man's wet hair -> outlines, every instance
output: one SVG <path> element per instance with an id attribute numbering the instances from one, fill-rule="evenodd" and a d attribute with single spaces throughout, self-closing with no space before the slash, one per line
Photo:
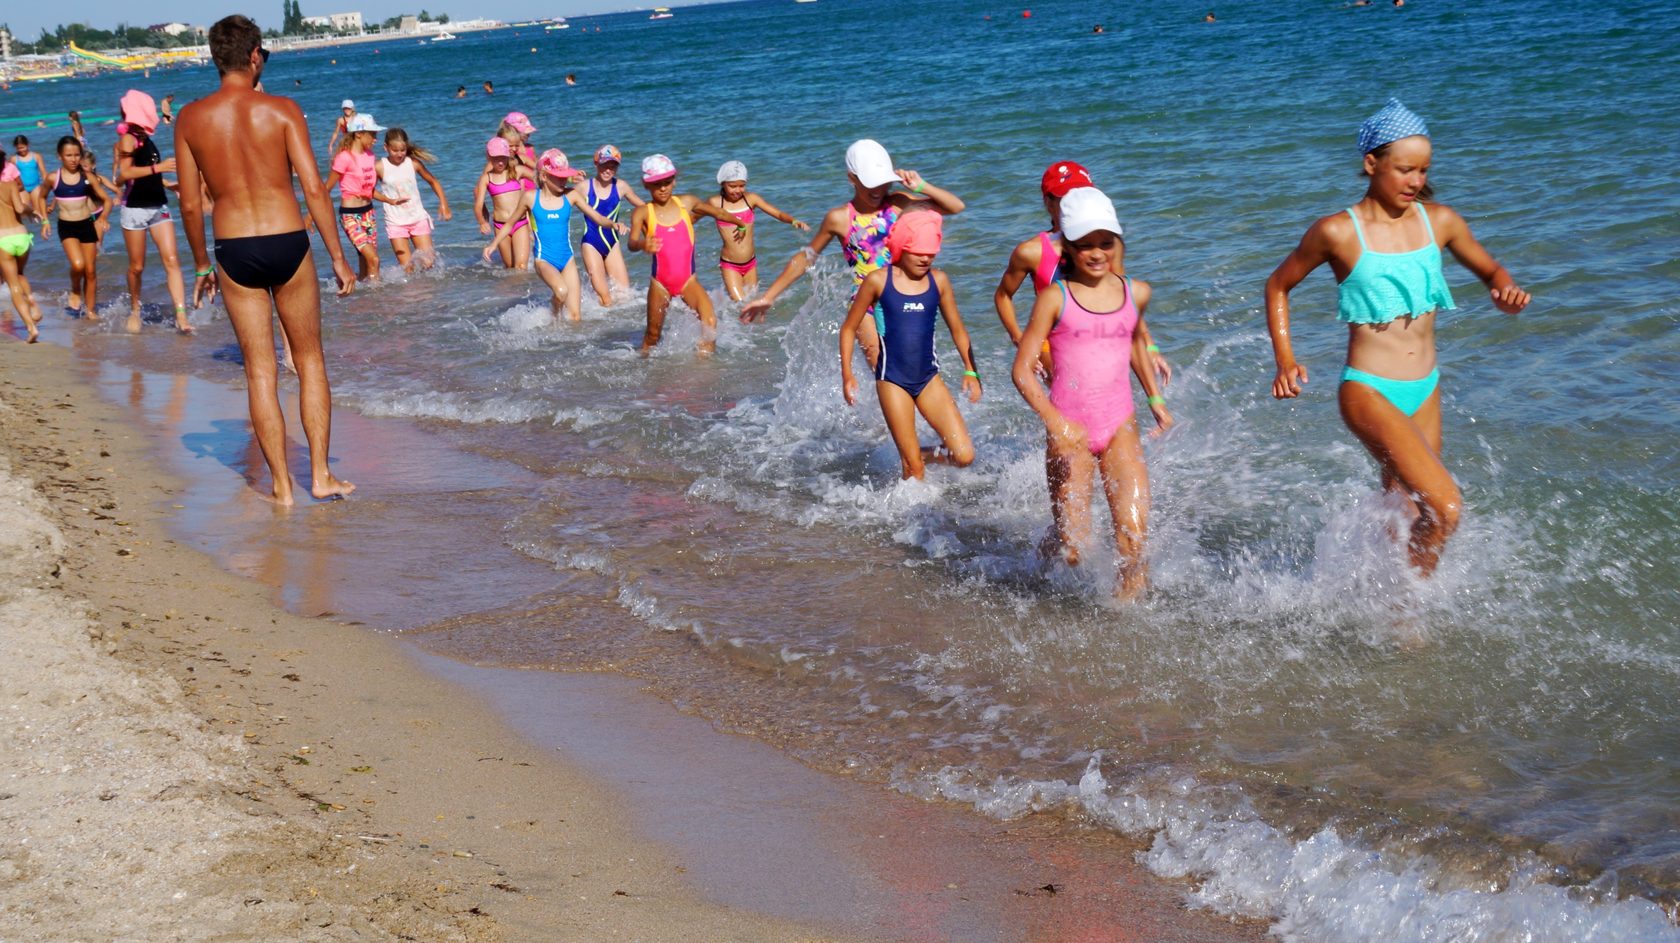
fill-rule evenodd
<path id="1" fill-rule="evenodd" d="M 248 71 L 251 53 L 260 46 L 262 38 L 261 30 L 250 18 L 243 15 L 234 14 L 217 21 L 209 30 L 208 36 L 211 55 L 219 73 Z"/>

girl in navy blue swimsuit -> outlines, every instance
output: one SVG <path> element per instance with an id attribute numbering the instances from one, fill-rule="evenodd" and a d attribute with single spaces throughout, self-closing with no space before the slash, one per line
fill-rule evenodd
<path id="1" fill-rule="evenodd" d="M 843 392 L 847 404 L 856 405 L 858 384 L 851 371 L 851 359 L 859 328 L 878 301 L 881 351 L 875 370 L 877 392 L 884 417 L 900 455 L 903 479 L 922 478 L 929 459 L 967 467 L 976 455 L 958 406 L 940 377 L 934 346 L 935 317 L 942 315 L 965 366 L 962 385 L 971 403 L 979 401 L 983 392 L 966 330 L 962 323 L 947 275 L 931 268 L 942 239 L 942 215 L 935 212 L 909 212 L 900 217 L 886 239 L 892 263 L 866 276 L 859 288 L 839 334 Z M 942 440 L 939 448 L 922 449 L 916 431 L 915 419 L 918 410 Z"/>
<path id="2" fill-rule="evenodd" d="M 604 307 L 612 305 L 611 284 L 615 282 L 623 289 L 627 289 L 630 282 L 619 232 L 612 226 L 602 226 L 586 218 L 585 231 L 580 252 L 593 287 Z M 634 207 L 641 207 L 646 202 L 617 176 L 622 154 L 617 147 L 609 144 L 601 147 L 595 155 L 596 176 L 583 186 L 586 203 L 599 214 L 617 223 L 621 202 L 627 201 Z"/>

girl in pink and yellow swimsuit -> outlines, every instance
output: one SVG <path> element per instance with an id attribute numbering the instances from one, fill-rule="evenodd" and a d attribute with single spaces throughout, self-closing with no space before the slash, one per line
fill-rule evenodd
<path id="1" fill-rule="evenodd" d="M 653 154 L 642 161 L 643 180 L 650 201 L 635 210 L 630 228 L 629 247 L 632 251 L 644 251 L 653 256 L 652 276 L 647 295 L 647 322 L 641 351 L 645 356 L 660 340 L 667 308 L 673 298 L 679 298 L 697 313 L 703 326 L 699 351 L 706 355 L 715 350 L 716 320 L 709 296 L 695 275 L 695 238 L 693 215 L 703 215 L 740 228 L 746 223 L 728 211 L 702 201 L 694 196 L 673 194 L 677 171 L 672 161 L 663 154 Z"/>
<path id="2" fill-rule="evenodd" d="M 1128 367 L 1143 389 L 1160 433 L 1173 425 L 1139 326 L 1152 292 L 1148 284 L 1124 276 L 1122 230 L 1111 201 L 1101 191 L 1088 187 L 1070 190 L 1061 198 L 1061 279 L 1039 294 L 1017 350 L 1013 371 L 1014 384 L 1046 424 L 1048 477 L 1055 531 L 1063 560 L 1077 565 L 1081 548 L 1091 535 L 1092 468 L 1100 474 L 1113 520 L 1120 569 L 1114 595 L 1133 600 L 1145 590 L 1147 577 L 1144 551 L 1149 505 L 1149 483 L 1134 411 Z M 1038 353 L 1047 341 L 1056 370 L 1048 393 L 1039 381 Z"/>
<path id="3" fill-rule="evenodd" d="M 719 266 L 726 291 L 736 301 L 741 301 L 757 291 L 758 281 L 754 234 L 757 211 L 802 231 L 809 231 L 810 225 L 779 210 L 760 195 L 747 189 L 747 169 L 742 162 L 731 160 L 722 165 L 718 172 L 719 193 L 706 200 L 710 205 L 724 209 L 734 214 L 744 226 L 718 221 L 722 245 L 719 260 Z"/>

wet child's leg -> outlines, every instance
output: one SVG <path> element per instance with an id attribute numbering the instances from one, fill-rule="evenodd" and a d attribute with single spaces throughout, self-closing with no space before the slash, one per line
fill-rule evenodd
<path id="1" fill-rule="evenodd" d="M 62 239 L 61 244 L 69 269 L 70 277 L 68 307 L 72 309 L 80 309 L 86 304 L 83 297 L 87 268 L 84 254 L 81 249 L 82 243 L 75 239 Z"/>
<path id="2" fill-rule="evenodd" d="M 413 252 L 411 240 L 405 237 L 392 236 L 390 242 L 394 255 L 400 266 L 405 272 L 412 272 Z"/>
<path id="3" fill-rule="evenodd" d="M 875 385 L 883 416 L 901 460 L 901 479 L 923 479 L 925 471 L 924 458 L 915 427 L 917 410 L 916 402 L 905 389 L 890 381 L 880 380 Z"/>
<path id="4" fill-rule="evenodd" d="M 624 252 L 623 245 L 619 244 L 614 246 L 604 259 L 607 274 L 610 282 L 622 288 L 628 288 L 631 283 Z"/>
<path id="5" fill-rule="evenodd" d="M 714 352 L 716 345 L 717 323 L 710 297 L 696 277 L 691 276 L 682 289 L 681 298 L 698 316 L 701 323 L 701 337 L 699 351 L 704 354 Z"/>
<path id="6" fill-rule="evenodd" d="M 1089 539 L 1091 530 L 1090 509 L 1093 487 L 1092 477 L 1095 461 L 1088 448 L 1082 445 L 1063 448 L 1052 442 L 1047 445 L 1047 478 L 1062 558 L 1071 566 L 1079 563 L 1081 549 Z"/>
<path id="7" fill-rule="evenodd" d="M 730 298 L 738 302 L 743 301 L 746 297 L 745 278 L 742 273 L 732 268 L 720 266 L 722 280 L 725 290 Z"/>
<path id="8" fill-rule="evenodd" d="M 578 253 L 582 258 L 591 284 L 603 307 L 610 306 L 612 301 L 606 262 L 595 247 L 585 243 Z"/>
<path id="9" fill-rule="evenodd" d="M 179 333 L 190 334 L 194 330 L 187 319 L 184 283 L 180 270 L 175 231 L 172 221 L 164 220 L 151 226 L 149 231 L 157 247 L 166 278 L 166 285 L 174 305 L 175 325 Z"/>
<path id="10" fill-rule="evenodd" d="M 664 286 L 656 280 L 651 280 L 648 290 L 646 308 L 646 325 L 643 342 L 640 350 L 645 355 L 660 342 L 664 321 L 671 298 Z"/>
<path id="11" fill-rule="evenodd" d="M 76 241 L 76 245 L 84 263 L 83 293 L 84 317 L 90 321 L 98 321 L 97 311 L 98 281 L 97 262 L 98 244 Z"/>
<path id="12" fill-rule="evenodd" d="M 431 234 L 417 234 L 413 236 L 414 252 L 415 259 L 422 269 L 429 270 L 436 263 L 436 254 Z"/>
<path id="13" fill-rule="evenodd" d="M 957 403 L 941 377 L 935 376 L 915 399 L 916 407 L 941 439 L 941 447 L 930 452 L 926 460 L 952 464 L 963 468 L 972 463 L 975 457 L 975 450 Z"/>
<path id="14" fill-rule="evenodd" d="M 1439 392 L 1438 388 L 1417 414 L 1432 423 L 1421 427 L 1416 416 L 1407 416 L 1374 388 L 1360 382 L 1343 382 L 1337 395 L 1344 421 L 1379 463 L 1385 484 L 1412 499 L 1418 515 L 1412 526 L 1407 546 L 1412 564 L 1426 577 L 1435 570 L 1446 541 L 1458 527 L 1463 496 L 1439 457 Z"/>
<path id="15" fill-rule="evenodd" d="M 1147 564 L 1145 555 L 1150 497 L 1150 486 L 1135 418 L 1120 426 L 1097 461 L 1114 526 L 1119 569 L 1115 590 L 1115 596 L 1128 600 L 1138 598 L 1147 587 Z"/>
<path id="16" fill-rule="evenodd" d="M 528 225 L 522 227 L 513 233 L 510 240 L 513 244 L 513 268 L 523 270 L 529 266 L 532 254 L 532 236 L 531 229 Z"/>
<path id="17" fill-rule="evenodd" d="M 128 333 L 138 333 L 141 329 L 141 303 L 146 246 L 146 231 L 123 229 L 122 231 L 126 252 L 128 257 L 127 284 L 131 300 L 131 312 L 125 326 Z"/>
<path id="18" fill-rule="evenodd" d="M 549 289 L 551 293 L 550 306 L 552 313 L 557 319 L 563 306 L 568 303 L 568 295 L 567 286 L 560 271 L 547 261 L 538 258 L 535 268 L 539 277 Z M 571 267 L 569 262 L 567 268 Z"/>
<path id="19" fill-rule="evenodd" d="M 581 286 L 577 263 L 574 256 L 560 272 L 565 288 L 565 304 L 568 320 L 575 323 L 581 321 Z"/>

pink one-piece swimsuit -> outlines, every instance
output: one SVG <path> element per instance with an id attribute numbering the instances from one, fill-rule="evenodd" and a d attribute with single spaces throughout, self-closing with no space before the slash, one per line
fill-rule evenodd
<path id="1" fill-rule="evenodd" d="M 1079 304 L 1064 281 L 1057 283 L 1063 294 L 1061 314 L 1047 338 L 1055 368 L 1050 387 L 1050 400 L 1065 417 L 1085 428 L 1091 453 L 1101 455 L 1119 428 L 1132 419 L 1135 410 L 1129 376 L 1133 335 L 1139 320 L 1129 278 L 1124 278 L 1125 301 L 1118 310 L 1093 313 Z"/>

